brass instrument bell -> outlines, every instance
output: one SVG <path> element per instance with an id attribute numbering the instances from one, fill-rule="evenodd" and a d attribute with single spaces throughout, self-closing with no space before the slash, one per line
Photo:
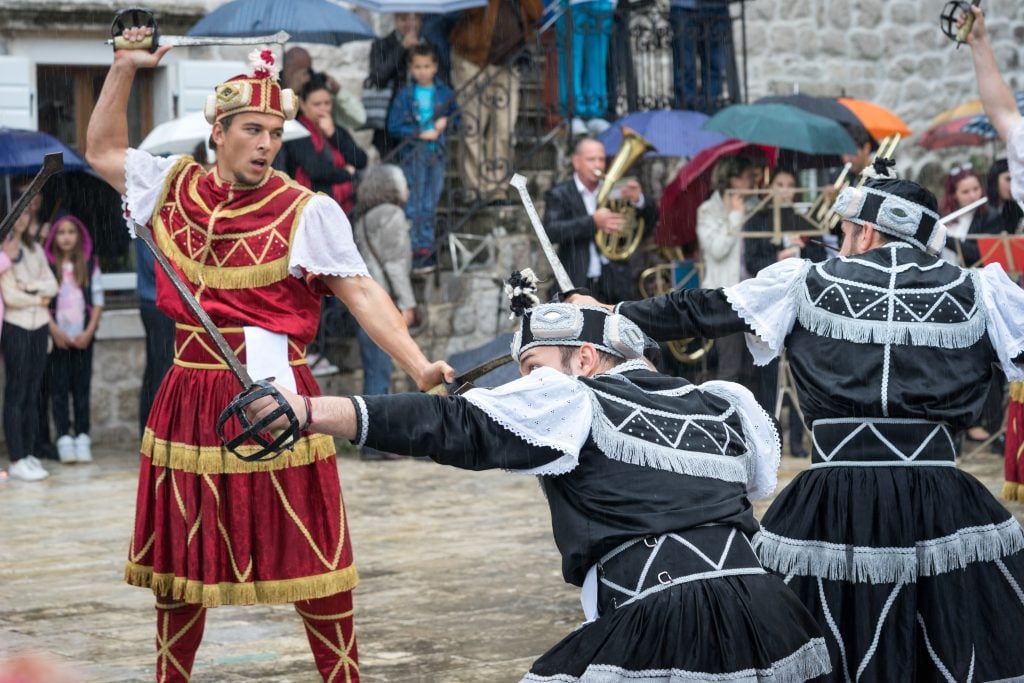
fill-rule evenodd
<path id="1" fill-rule="evenodd" d="M 622 126 L 623 142 L 606 172 L 597 174 L 603 177 L 603 182 L 597 196 L 597 208 L 607 208 L 623 215 L 626 223 L 620 232 L 612 234 L 597 229 L 595 236 L 595 243 L 600 253 L 611 261 L 624 261 L 634 254 L 644 235 L 644 220 L 638 216 L 635 208 L 627 202 L 619 199 L 611 200 L 609 196 L 616 182 L 622 179 L 628 169 L 641 157 L 649 151 L 654 151 L 655 147 L 648 141 L 629 127 Z"/>

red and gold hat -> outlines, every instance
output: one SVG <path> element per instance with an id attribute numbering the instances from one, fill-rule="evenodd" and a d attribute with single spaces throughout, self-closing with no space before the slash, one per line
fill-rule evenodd
<path id="1" fill-rule="evenodd" d="M 206 118 L 211 124 L 228 116 L 246 112 L 273 114 L 288 120 L 295 118 L 298 107 L 297 95 L 290 89 L 282 88 L 277 78 L 279 70 L 272 51 L 268 50 L 255 50 L 249 54 L 249 60 L 254 69 L 253 75 L 240 74 L 215 87 L 215 93 L 207 97 L 204 112 Z"/>

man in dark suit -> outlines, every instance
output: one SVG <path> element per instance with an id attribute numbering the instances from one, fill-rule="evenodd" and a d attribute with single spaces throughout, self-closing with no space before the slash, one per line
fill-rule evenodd
<path id="1" fill-rule="evenodd" d="M 623 216 L 606 208 L 597 208 L 597 196 L 606 166 L 606 156 L 603 144 L 596 139 L 585 137 L 577 140 L 571 159 L 574 172 L 571 178 L 551 188 L 545 195 L 544 226 L 551 241 L 559 245 L 559 256 L 574 286 L 587 288 L 597 298 L 609 304 L 637 297 L 637 285 L 629 261 L 610 261 L 600 254 L 594 240 L 596 231 L 600 230 L 610 234 L 620 232 L 625 224 Z M 632 204 L 643 218 L 647 230 L 652 230 L 656 219 L 656 209 L 652 202 L 646 201 L 640 183 L 630 179 L 621 186 L 621 197 Z"/>

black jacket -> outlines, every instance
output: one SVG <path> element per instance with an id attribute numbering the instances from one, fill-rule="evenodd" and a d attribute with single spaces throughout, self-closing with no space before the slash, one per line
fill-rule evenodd
<path id="1" fill-rule="evenodd" d="M 597 224 L 590 215 L 576 186 L 574 178 L 553 186 L 545 195 L 544 227 L 552 242 L 559 245 L 559 257 L 575 287 L 588 287 L 587 274 L 590 255 L 589 246 L 593 242 Z M 635 298 L 636 283 L 628 262 L 611 262 L 602 266 L 601 284 L 600 291 L 592 292 L 596 297 L 610 303 Z M 643 210 L 639 211 L 645 222 L 645 231 L 649 234 L 653 231 L 658 211 L 648 196 Z"/>

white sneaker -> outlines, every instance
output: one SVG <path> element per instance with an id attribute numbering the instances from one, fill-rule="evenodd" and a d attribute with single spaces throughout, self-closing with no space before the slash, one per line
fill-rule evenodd
<path id="1" fill-rule="evenodd" d="M 606 120 L 602 118 L 594 118 L 586 121 L 586 129 L 593 135 L 599 135 L 607 130 L 611 127 L 611 124 Z"/>
<path id="2" fill-rule="evenodd" d="M 583 136 L 588 134 L 588 130 L 587 126 L 582 119 L 578 117 L 574 117 L 571 122 L 571 136 Z"/>
<path id="3" fill-rule="evenodd" d="M 38 481 L 44 479 L 50 475 L 37 462 L 33 463 L 34 457 L 28 456 L 11 464 L 9 471 L 11 478 L 18 479 L 25 481 Z"/>
<path id="4" fill-rule="evenodd" d="M 74 440 L 74 456 L 76 461 L 80 463 L 88 463 L 93 461 L 91 450 L 91 440 L 88 434 L 82 433 L 77 435 Z"/>
<path id="5" fill-rule="evenodd" d="M 69 435 L 65 435 L 58 438 L 56 442 L 56 446 L 60 462 L 65 464 L 76 462 L 75 443 L 73 438 Z"/>

